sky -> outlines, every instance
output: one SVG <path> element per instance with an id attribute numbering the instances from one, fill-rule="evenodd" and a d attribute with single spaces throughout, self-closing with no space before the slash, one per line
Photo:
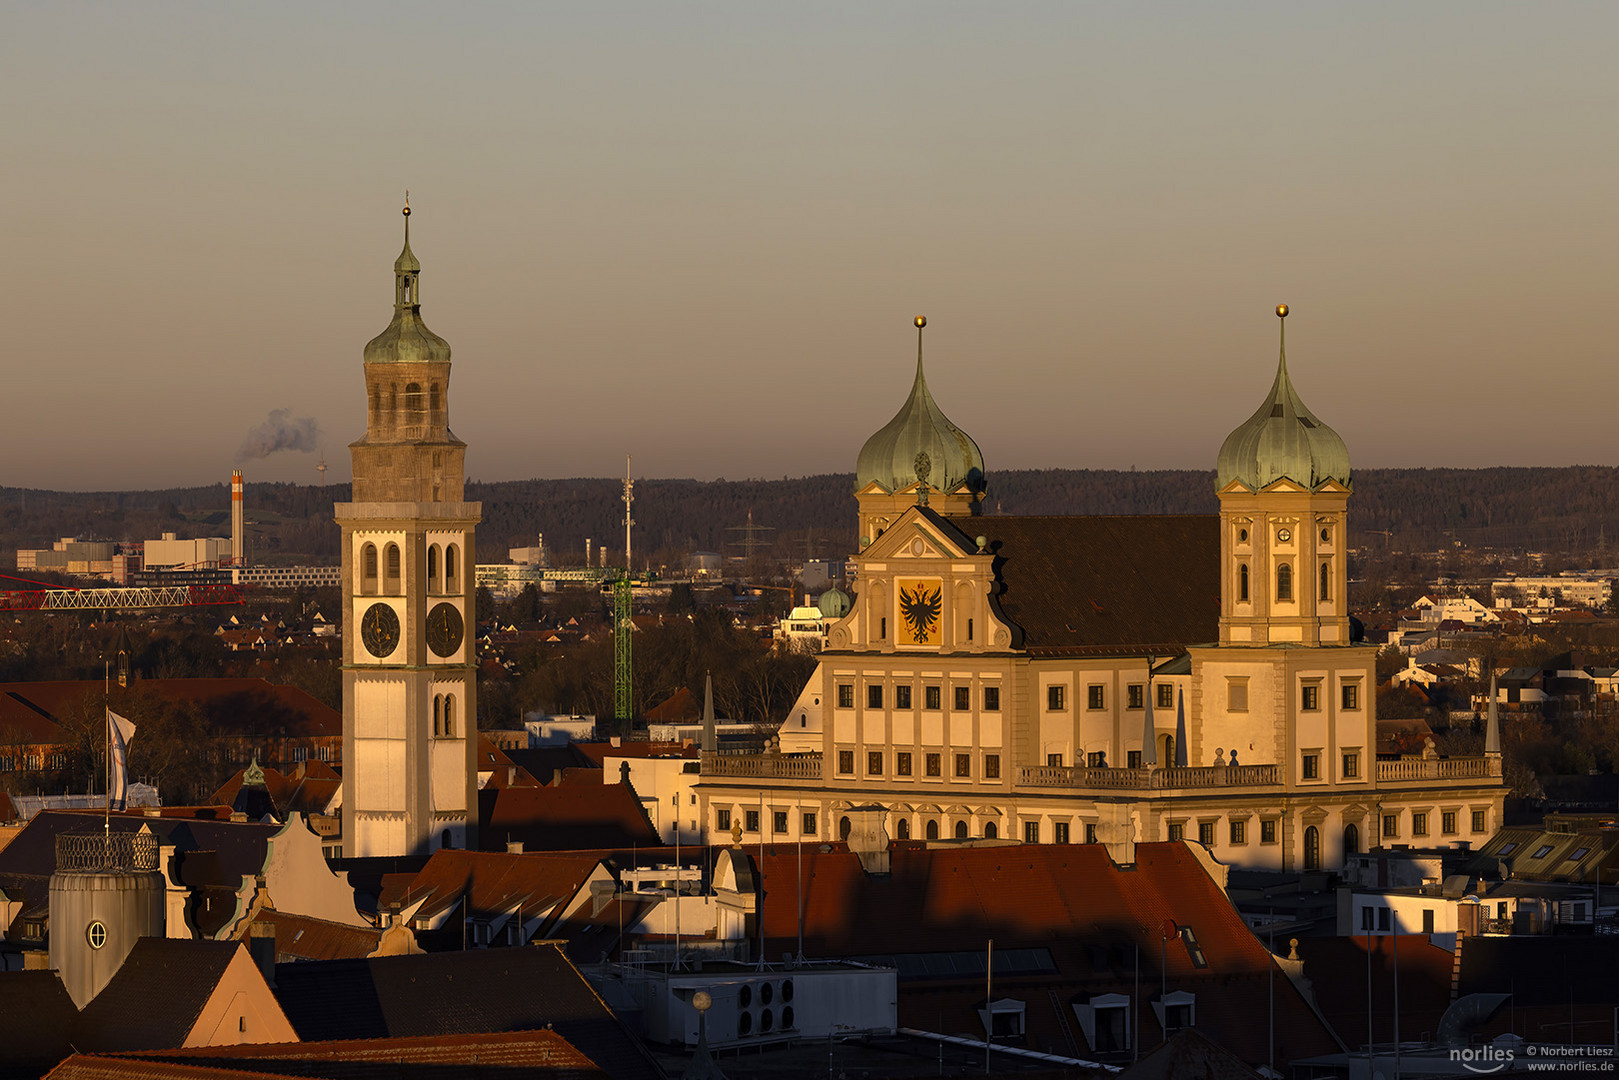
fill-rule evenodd
<path id="1" fill-rule="evenodd" d="M 1256 408 L 1275 374 L 1278 303 L 1288 303 L 1288 366 L 1304 402 L 1345 438 L 1357 467 L 1615 464 L 1613 292 L 1619 273 L 1618 5 L 1610 3 L 574 3 L 116 4 L 10 2 L 0 41 L 0 317 L 4 317 L 0 486 L 104 490 L 222 483 L 244 449 L 249 480 L 348 478 L 347 444 L 363 432 L 362 347 L 389 322 L 403 192 L 409 188 L 424 321 L 452 344 L 451 427 L 467 444 L 470 479 L 621 475 L 629 453 L 637 476 L 741 479 L 852 471 L 860 447 L 904 402 L 915 367 L 914 315 L 925 314 L 927 379 L 942 410 L 981 446 L 989 475 L 1008 468 L 1212 468 L 1222 438 Z M 287 450 L 255 434 L 275 410 L 296 434 Z"/>

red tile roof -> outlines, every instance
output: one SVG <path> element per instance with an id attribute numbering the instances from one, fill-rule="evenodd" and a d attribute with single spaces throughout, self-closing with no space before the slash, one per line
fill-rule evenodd
<path id="1" fill-rule="evenodd" d="M 275 933 L 277 962 L 355 958 L 367 956 L 376 949 L 381 931 L 368 927 L 353 926 L 264 908 L 244 922 L 235 940 L 248 940 L 251 935 L 250 927 L 256 924 L 273 926 Z"/>
<path id="2" fill-rule="evenodd" d="M 301 762 L 291 773 L 284 773 L 267 766 L 263 767 L 266 789 L 273 804 L 282 816 L 292 812 L 307 814 L 323 813 L 341 787 L 340 775 L 318 759 Z M 230 778 L 211 798 L 211 802 L 229 807 L 233 805 L 241 789 L 246 770 L 242 769 Z"/>
<path id="3" fill-rule="evenodd" d="M 150 694 L 169 702 L 192 701 L 202 709 L 207 729 L 212 735 L 259 736 L 342 736 L 342 714 L 298 688 L 258 678 L 197 678 L 193 679 L 147 679 L 132 683 L 127 691 L 113 690 L 111 705 L 116 712 L 124 695 Z M 87 707 L 97 717 L 103 702 L 104 684 L 101 680 L 12 683 L 5 685 L 0 704 L 0 729 L 10 722 L 23 720 L 29 711 L 53 724 Z M 21 706 L 21 710 L 3 705 L 6 698 Z"/>
<path id="4" fill-rule="evenodd" d="M 555 1030 L 532 1030 L 483 1034 L 465 1034 L 205 1047 L 138 1055 L 148 1060 L 159 1059 L 173 1063 L 207 1064 L 240 1069 L 252 1062 L 310 1062 L 309 1071 L 297 1070 L 297 1076 L 316 1075 L 338 1078 L 356 1074 L 373 1077 L 378 1063 L 406 1063 L 418 1066 L 453 1066 L 459 1069 L 437 1070 L 411 1069 L 408 1075 L 426 1080 L 463 1075 L 473 1066 L 482 1071 L 542 1070 L 552 1080 L 601 1080 L 603 1070 Z M 130 1055 L 120 1059 L 128 1062 L 138 1056 Z M 232 1076 L 256 1075 L 233 1071 Z"/>
<path id="5" fill-rule="evenodd" d="M 891 844 L 891 874 L 868 876 L 845 845 L 803 845 L 801 879 L 798 848 L 791 845 L 765 846 L 763 909 L 766 957 L 797 950 L 798 912 L 802 892 L 805 954 L 814 957 L 871 957 L 908 953 L 981 952 L 992 939 L 996 949 L 1046 949 L 1056 963 L 1057 974 L 1021 977 L 1026 982 L 1068 997 L 1083 992 L 1132 993 L 1135 964 L 1140 966 L 1143 994 L 1156 994 L 1163 969 L 1170 989 L 1192 989 L 1197 995 L 1198 1025 L 1251 1063 L 1266 1060 L 1266 1034 L 1251 1023 L 1254 1008 L 1263 1009 L 1272 979 L 1288 1057 L 1334 1050 L 1337 1042 L 1283 975 L 1195 855 L 1182 843 L 1138 844 L 1134 866 L 1115 866 L 1098 845 L 1030 845 L 928 848 L 918 841 Z M 976 1026 L 972 1008 L 983 992 L 980 973 L 969 986 L 919 980 L 901 985 L 900 1023 L 933 1031 L 943 1015 L 959 1016 L 953 1031 Z M 1163 936 L 1165 926 L 1190 928 L 1207 966 L 1197 967 L 1183 938 Z M 1143 1020 L 1157 1038 L 1156 1020 Z"/>
<path id="6" fill-rule="evenodd" d="M 47 1080 L 284 1080 L 284 1073 L 245 1070 L 228 1065 L 199 1064 L 138 1059 L 130 1056 L 85 1054 L 74 1053 L 46 1075 Z M 307 1080 L 339 1080 L 338 1074 L 329 1072 L 299 1072 L 299 1076 Z"/>
<path id="7" fill-rule="evenodd" d="M 659 846 L 661 842 L 633 787 L 619 782 L 604 783 L 601 769 L 566 769 L 560 775 L 560 781 L 544 787 L 517 787 L 480 791 L 480 843 L 486 850 L 501 851 L 512 841 L 521 841 L 529 851 L 563 851 L 610 847 Z"/>
<path id="8" fill-rule="evenodd" d="M 667 723 L 691 721 L 701 718 L 701 706 L 696 696 L 687 687 L 680 687 L 665 700 L 647 711 L 646 720 L 650 723 Z"/>
<path id="9" fill-rule="evenodd" d="M 391 874 L 378 901 L 380 910 L 397 905 L 401 910 L 419 904 L 416 917 L 430 917 L 468 898 L 473 917 L 507 913 L 522 907 L 525 920 L 546 914 L 575 895 L 604 858 L 599 852 L 514 854 L 441 849 L 433 853 L 424 867 L 406 883 Z"/>

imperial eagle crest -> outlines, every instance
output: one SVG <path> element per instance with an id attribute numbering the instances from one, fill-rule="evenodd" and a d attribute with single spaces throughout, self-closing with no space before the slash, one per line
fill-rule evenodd
<path id="1" fill-rule="evenodd" d="M 941 611 L 941 589 L 918 582 L 914 587 L 908 589 L 902 586 L 899 591 L 899 608 L 912 641 L 921 644 L 930 643 L 938 628 Z"/>

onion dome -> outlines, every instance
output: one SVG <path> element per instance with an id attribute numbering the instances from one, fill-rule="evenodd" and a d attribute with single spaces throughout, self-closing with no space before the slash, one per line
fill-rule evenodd
<path id="1" fill-rule="evenodd" d="M 847 615 L 852 605 L 850 598 L 846 593 L 834 586 L 821 594 L 817 599 L 815 605 L 823 617 L 830 619 L 839 619 Z"/>
<path id="2" fill-rule="evenodd" d="M 857 460 L 856 491 L 874 482 L 893 492 L 921 480 L 937 491 L 950 492 L 965 483 L 975 495 L 985 489 L 983 457 L 976 443 L 941 412 L 927 388 L 922 361 L 921 330 L 927 320 L 920 316 L 915 320 L 918 328 L 918 355 L 915 379 L 908 399 L 891 421 L 866 441 Z"/>
<path id="3" fill-rule="evenodd" d="M 1284 334 L 1278 370 L 1273 386 L 1257 411 L 1225 439 L 1217 460 L 1217 490 L 1237 481 L 1255 492 L 1283 477 L 1312 490 L 1330 478 L 1348 487 L 1351 476 L 1350 457 L 1345 443 L 1335 431 L 1317 419 L 1303 403 L 1291 384 L 1286 363 Z M 1277 315 L 1285 320 L 1287 305 L 1278 306 Z"/>
<path id="4" fill-rule="evenodd" d="M 451 354 L 450 344 L 424 326 L 419 313 L 419 262 L 410 249 L 408 230 L 410 210 L 408 200 L 403 212 L 405 219 L 405 238 L 403 250 L 395 263 L 396 287 L 395 314 L 388 327 L 365 346 L 364 362 L 368 364 L 426 363 L 449 363 Z"/>

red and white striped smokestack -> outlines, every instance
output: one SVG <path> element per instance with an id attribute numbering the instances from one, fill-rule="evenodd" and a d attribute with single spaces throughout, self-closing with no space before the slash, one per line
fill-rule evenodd
<path id="1" fill-rule="evenodd" d="M 245 532 L 244 528 L 243 475 L 240 469 L 232 471 L 231 482 L 232 567 L 238 569 L 244 564 L 244 552 Z M 239 579 L 238 575 L 232 574 Z"/>

